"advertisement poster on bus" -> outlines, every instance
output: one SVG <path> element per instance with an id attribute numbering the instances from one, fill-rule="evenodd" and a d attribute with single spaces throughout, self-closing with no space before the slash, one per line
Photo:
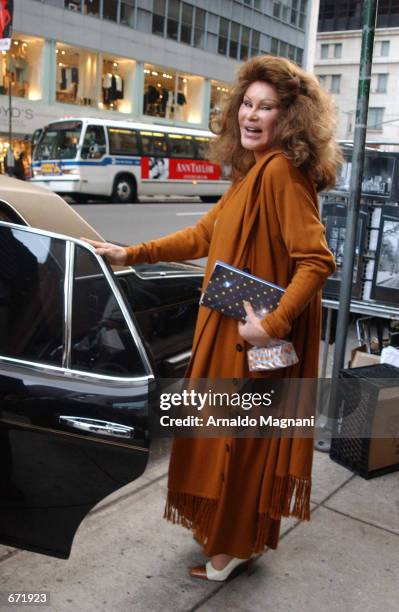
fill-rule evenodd
<path id="1" fill-rule="evenodd" d="M 152 180 L 156 179 L 161 180 L 219 180 L 221 177 L 221 170 L 219 164 L 214 164 L 205 160 L 179 159 L 174 159 L 158 157 L 143 157 L 141 163 L 141 178 Z"/>

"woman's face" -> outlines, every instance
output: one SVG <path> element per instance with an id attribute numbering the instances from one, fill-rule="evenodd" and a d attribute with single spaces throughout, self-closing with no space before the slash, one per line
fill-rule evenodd
<path id="1" fill-rule="evenodd" d="M 238 114 L 238 118 L 241 135 L 241 143 L 244 149 L 253 151 L 257 161 L 273 144 L 273 136 L 274 128 L 280 113 L 278 94 L 275 88 L 271 85 L 262 81 L 254 81 L 247 89 L 244 95 Z"/>

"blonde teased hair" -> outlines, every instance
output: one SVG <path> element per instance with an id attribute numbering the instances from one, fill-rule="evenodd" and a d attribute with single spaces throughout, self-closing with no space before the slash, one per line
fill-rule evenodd
<path id="1" fill-rule="evenodd" d="M 247 89 L 254 81 L 263 81 L 273 86 L 278 94 L 281 111 L 274 133 L 274 142 L 280 146 L 287 158 L 291 160 L 295 166 L 308 171 L 316 185 L 318 192 L 335 185 L 337 168 L 342 161 L 342 155 L 339 145 L 334 139 L 335 127 L 335 108 L 331 99 L 320 86 L 316 78 L 285 58 L 266 55 L 255 57 L 245 62 L 239 71 L 237 80 L 224 106 L 221 115 L 211 121 L 210 128 L 217 136 L 210 145 L 210 157 L 212 161 L 231 165 L 233 181 L 240 180 L 255 163 L 254 152 L 242 148 L 238 118 L 238 112 Z"/>

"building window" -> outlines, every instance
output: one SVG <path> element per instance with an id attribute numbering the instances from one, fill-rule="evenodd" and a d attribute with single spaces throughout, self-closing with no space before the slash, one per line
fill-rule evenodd
<path id="1" fill-rule="evenodd" d="M 272 37 L 271 40 L 271 44 L 270 51 L 272 55 L 278 55 L 278 43 L 279 43 L 278 39 Z"/>
<path id="2" fill-rule="evenodd" d="M 281 15 L 281 2 L 274 2 L 273 5 L 273 16 L 279 19 L 280 19 Z"/>
<path id="3" fill-rule="evenodd" d="M 260 38 L 260 34 L 258 31 L 252 30 L 251 49 L 251 57 L 255 56 L 259 54 Z"/>
<path id="4" fill-rule="evenodd" d="M 368 112 L 367 129 L 374 130 L 382 131 L 383 127 L 382 125 L 385 108 L 377 107 L 369 107 Z"/>
<path id="5" fill-rule="evenodd" d="M 334 46 L 334 58 L 336 58 L 337 59 L 342 57 L 342 43 L 335 43 Z"/>
<path id="6" fill-rule="evenodd" d="M 118 18 L 118 0 L 103 0 L 103 19 L 106 19 L 112 21 L 117 22 Z"/>
<path id="7" fill-rule="evenodd" d="M 177 121 L 182 121 L 192 123 L 201 123 L 202 119 L 202 101 L 204 78 L 197 76 L 178 73 L 170 69 L 154 66 L 149 64 L 145 64 L 144 71 L 144 80 L 145 90 L 143 102 L 143 114 L 167 119 Z"/>
<path id="8" fill-rule="evenodd" d="M 284 21 L 288 21 L 289 12 L 289 8 L 287 5 L 283 4 L 282 9 L 282 20 Z"/>
<path id="9" fill-rule="evenodd" d="M 340 93 L 341 77 L 341 75 L 331 75 L 331 81 L 330 92 L 333 93 Z"/>
<path id="10" fill-rule="evenodd" d="M 288 58 L 293 61 L 295 61 L 296 57 L 296 53 L 295 46 L 291 45 L 288 45 Z"/>
<path id="11" fill-rule="evenodd" d="M 89 15 L 93 16 L 100 17 L 100 0 L 83 0 L 83 13 Z"/>
<path id="12" fill-rule="evenodd" d="M 326 87 L 327 75 L 321 74 L 320 75 L 316 75 L 319 81 L 321 87 L 325 88 Z"/>
<path id="13" fill-rule="evenodd" d="M 380 55 L 384 57 L 388 57 L 389 56 L 390 46 L 390 42 L 389 40 L 387 41 L 381 41 L 380 54 Z"/>
<path id="14" fill-rule="evenodd" d="M 120 10 L 120 25 L 126 25 L 130 27 L 135 27 L 135 19 L 134 14 L 135 4 L 135 0 L 122 0 Z"/>
<path id="15" fill-rule="evenodd" d="M 179 14 L 180 6 L 178 0 L 168 0 L 168 8 L 167 31 L 167 37 L 173 40 L 178 40 L 179 18 Z"/>
<path id="16" fill-rule="evenodd" d="M 189 4 L 182 2 L 182 13 L 181 28 L 180 41 L 191 45 L 192 24 L 193 20 L 193 7 Z"/>
<path id="17" fill-rule="evenodd" d="M 196 7 L 195 12 L 195 17 L 194 40 L 194 46 L 200 48 L 204 48 L 205 40 L 205 11 Z"/>
<path id="18" fill-rule="evenodd" d="M 299 66 L 302 66 L 303 58 L 303 50 L 304 49 L 296 48 L 296 61 Z"/>
<path id="19" fill-rule="evenodd" d="M 37 100 L 42 98 L 42 68 L 43 50 L 44 40 L 15 33 L 13 33 L 13 40 L 9 51 L 3 51 L 0 55 L 0 94 L 7 94 L 11 82 L 11 95 L 18 97 L 27 98 L 31 100 Z"/>
<path id="20" fill-rule="evenodd" d="M 376 93 L 386 93 L 387 91 L 388 73 L 382 73 L 377 75 L 377 80 Z"/>
<path id="21" fill-rule="evenodd" d="M 81 12 L 82 8 L 81 0 L 64 0 L 64 8 L 77 12 Z"/>
<path id="22" fill-rule="evenodd" d="M 239 35 L 239 31 L 240 27 L 238 23 L 234 22 L 231 22 L 230 37 L 229 56 L 234 59 L 237 59 L 238 55 Z"/>
<path id="23" fill-rule="evenodd" d="M 222 18 L 220 18 L 219 27 L 218 51 L 219 54 L 226 55 L 227 51 L 228 34 L 229 28 L 229 20 Z"/>
<path id="24" fill-rule="evenodd" d="M 164 36 L 165 25 L 165 21 L 166 1 L 164 0 L 154 0 L 154 12 L 152 18 L 152 33 L 160 36 Z"/>
<path id="25" fill-rule="evenodd" d="M 296 25 L 297 24 L 298 14 L 298 8 L 299 0 L 292 0 L 291 15 L 290 22 L 292 25 Z"/>
<path id="26" fill-rule="evenodd" d="M 97 106 L 98 102 L 97 97 L 97 81 L 98 59 L 97 54 L 93 53 L 61 43 L 57 43 L 56 48 L 56 59 L 57 63 L 56 82 L 56 100 L 59 102 L 91 106 Z"/>
<path id="27" fill-rule="evenodd" d="M 250 30 L 248 27 L 242 26 L 241 31 L 240 57 L 240 60 L 246 60 L 249 56 L 249 42 Z"/>
<path id="28" fill-rule="evenodd" d="M 329 53 L 329 45 L 327 44 L 321 44 L 321 59 L 328 59 Z"/>

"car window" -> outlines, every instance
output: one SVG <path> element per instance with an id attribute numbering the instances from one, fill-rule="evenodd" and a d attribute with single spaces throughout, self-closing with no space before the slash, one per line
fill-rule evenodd
<path id="1" fill-rule="evenodd" d="M 61 366 L 62 361 L 64 298 L 65 244 L 62 240 L 8 227 L 0 226 L 0 233 L 0 355 Z"/>
<path id="2" fill-rule="evenodd" d="M 75 252 L 75 261 L 73 293 L 71 367 L 75 369 L 117 376 L 132 377 L 144 376 L 146 371 L 136 344 L 128 327 L 123 313 L 109 284 L 95 256 L 86 249 L 78 245 Z"/>
<path id="3" fill-rule="evenodd" d="M 81 154 L 82 159 L 98 159 L 102 157 L 106 152 L 106 145 L 104 128 L 101 126 L 92 125 L 88 125 L 86 129 L 84 140 L 82 147 Z"/>
<path id="4" fill-rule="evenodd" d="M 26 225 L 21 216 L 12 208 L 8 204 L 4 202 L 0 201 L 0 221 L 4 221 L 21 225 Z"/>

